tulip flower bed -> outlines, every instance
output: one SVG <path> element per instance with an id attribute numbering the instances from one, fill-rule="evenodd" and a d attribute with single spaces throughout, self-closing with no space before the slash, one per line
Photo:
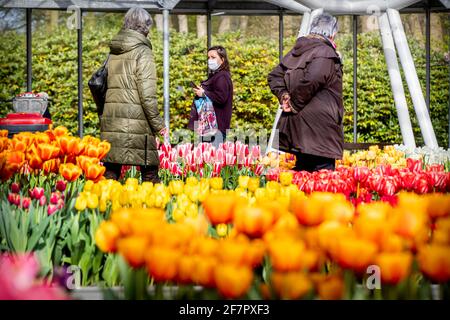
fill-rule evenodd
<path id="1" fill-rule="evenodd" d="M 175 288 L 169 298 L 341 299 L 431 299 L 430 284 L 440 284 L 440 298 L 449 298 L 450 262 L 450 177 L 447 163 L 432 161 L 423 155 L 408 159 L 398 147 L 375 148 L 345 156 L 334 172 L 325 170 L 313 173 L 291 171 L 295 163 L 295 155 L 261 154 L 260 147 L 227 142 L 216 148 L 209 144 L 160 145 L 161 183 L 140 182 L 136 167 L 129 170 L 119 182 L 102 178 L 105 169 L 100 161 L 110 149 L 109 143 L 90 137 L 81 139 L 68 135 L 66 128 L 60 127 L 42 133 L 21 133 L 8 140 L 4 131 L 0 133 L 0 176 L 4 182 L 0 186 L 0 251 L 22 254 L 31 252 L 40 265 L 39 274 L 49 283 L 57 281 L 61 273 L 67 276 L 74 265 L 80 270 L 80 286 L 125 287 L 123 299 L 163 298 L 163 288 Z M 381 289 L 369 289 L 366 284 L 372 279 L 367 270 L 376 265 L 380 273 Z M 1 258 L 0 269 L 11 270 L 8 258 Z M 0 276 L 0 284 L 15 281 Z M 11 293 L 9 297 L 19 297 L 21 292 Z M 36 276 L 35 271 L 29 273 L 28 280 Z M 147 291 L 149 284 L 155 291 Z"/>

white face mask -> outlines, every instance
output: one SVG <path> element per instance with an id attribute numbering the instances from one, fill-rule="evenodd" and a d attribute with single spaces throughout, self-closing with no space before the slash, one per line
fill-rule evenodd
<path id="1" fill-rule="evenodd" d="M 210 70 L 215 71 L 220 67 L 220 64 L 214 59 L 209 59 L 208 62 L 208 66 Z"/>

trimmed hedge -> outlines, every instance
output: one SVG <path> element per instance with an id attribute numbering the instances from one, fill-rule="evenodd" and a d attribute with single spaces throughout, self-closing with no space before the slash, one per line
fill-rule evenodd
<path id="1" fill-rule="evenodd" d="M 220 43 L 228 49 L 234 86 L 234 108 L 232 122 L 232 128 L 262 128 L 271 129 L 277 105 L 276 101 L 267 84 L 267 75 L 278 62 L 278 45 L 276 40 L 262 37 L 245 37 L 238 33 L 229 33 L 214 38 L 212 43 Z M 50 35 L 40 27 L 33 33 L 33 91 L 46 91 L 54 99 L 50 109 L 55 125 L 66 125 L 73 133 L 77 133 L 77 50 L 76 31 L 61 27 Z M 401 136 L 379 33 L 358 34 L 358 142 L 380 142 L 401 143 Z M 183 35 L 172 31 L 170 54 L 170 112 L 172 129 L 186 128 L 193 95 L 188 82 L 200 82 L 206 75 L 206 61 L 205 39 L 197 39 L 194 34 Z M 96 108 L 87 86 L 89 77 L 101 64 L 108 52 L 108 42 L 119 29 L 98 25 L 86 27 L 83 34 L 84 116 L 84 133 L 97 136 L 99 132 Z M 12 32 L 4 32 L 0 37 L 2 44 L 0 51 L 0 101 L 26 90 L 25 57 L 25 37 Z M 448 67 L 442 53 L 432 51 L 432 63 L 431 86 L 431 116 L 440 147 L 448 145 L 448 116 L 449 82 Z M 350 34 L 341 34 L 336 42 L 344 60 L 345 139 L 349 142 L 353 141 L 353 90 L 352 39 Z M 162 35 L 153 31 L 151 36 L 158 72 L 158 90 L 160 106 L 162 112 Z M 411 49 L 423 88 L 425 88 L 425 50 L 413 40 L 409 40 Z M 421 146 L 423 142 L 409 95 L 407 96 L 417 144 Z M 285 53 L 291 48 L 295 41 L 293 37 L 285 39 Z M 1 104 L 0 115 L 4 115 L 12 110 L 11 105 Z"/>

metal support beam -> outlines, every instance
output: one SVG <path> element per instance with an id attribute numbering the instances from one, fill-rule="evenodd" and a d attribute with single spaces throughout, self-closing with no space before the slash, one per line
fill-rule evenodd
<path id="1" fill-rule="evenodd" d="M 357 45 L 358 20 L 356 15 L 352 15 L 353 29 L 353 142 L 356 143 L 358 139 L 357 138 L 357 108 L 358 104 L 357 85 L 357 52 L 358 54 Z"/>
<path id="2" fill-rule="evenodd" d="M 279 15 L 279 58 L 280 62 L 283 56 L 283 52 L 284 48 L 283 44 L 284 32 L 284 26 L 283 11 L 281 11 Z"/>
<path id="3" fill-rule="evenodd" d="M 450 59 L 449 57 L 448 63 L 449 81 L 449 86 L 448 103 L 448 146 L 450 149 Z M 450 49 L 450 37 L 446 37 L 448 38 L 448 45 Z M 448 15 L 448 23 L 450 23 L 450 15 Z"/>
<path id="4" fill-rule="evenodd" d="M 208 11 L 207 18 L 207 48 L 209 49 L 211 47 L 212 43 L 212 18 L 211 13 L 212 12 Z"/>
<path id="5" fill-rule="evenodd" d="M 83 25 L 82 20 L 82 9 L 76 11 L 78 16 L 77 19 L 78 23 L 77 36 L 77 47 L 78 51 L 77 55 L 78 63 L 78 134 L 81 139 L 83 136 L 83 84 L 82 67 L 82 53 L 83 49 L 82 42 L 82 29 Z"/>
<path id="6" fill-rule="evenodd" d="M 32 90 L 32 9 L 26 9 L 26 57 L 27 65 L 26 63 L 27 71 L 27 92 L 31 92 Z"/>
<path id="7" fill-rule="evenodd" d="M 299 32 L 297 37 L 301 37 L 307 35 L 308 30 L 310 22 L 311 14 L 310 12 L 305 12 L 302 17 L 302 19 Z"/>
<path id="8" fill-rule="evenodd" d="M 378 19 L 384 52 L 392 90 L 398 118 L 403 140 L 403 144 L 412 150 L 416 147 L 406 99 L 396 53 L 394 42 L 391 31 L 387 14 L 383 13 Z"/>
<path id="9" fill-rule="evenodd" d="M 399 54 L 400 61 L 402 65 L 417 117 L 426 146 L 433 148 L 439 147 L 438 145 L 431 121 L 427 108 L 412 56 L 408 44 L 401 20 L 399 12 L 393 9 L 388 9 L 387 12 L 391 28 L 393 33 L 395 44 Z"/>
<path id="10" fill-rule="evenodd" d="M 169 10 L 164 8 L 163 13 L 163 94 L 164 116 L 164 122 L 166 127 L 169 128 L 170 120 L 170 103 L 169 80 Z"/>
<path id="11" fill-rule="evenodd" d="M 431 68 L 430 57 L 431 49 L 430 51 L 431 46 L 430 42 L 431 34 L 431 29 L 430 22 L 431 18 L 429 6 L 429 2 L 427 0 L 427 5 L 425 14 L 426 26 L 426 80 L 426 103 L 428 110 L 429 113 L 430 109 L 430 78 Z"/>

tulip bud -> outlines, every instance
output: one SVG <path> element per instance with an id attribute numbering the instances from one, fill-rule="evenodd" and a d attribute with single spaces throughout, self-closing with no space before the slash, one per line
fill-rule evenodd
<path id="1" fill-rule="evenodd" d="M 27 197 L 23 197 L 21 203 L 22 208 L 27 209 L 29 208 L 31 202 L 31 198 Z"/>
<path id="2" fill-rule="evenodd" d="M 57 209 L 60 210 L 64 207 L 65 203 L 63 199 L 61 198 L 60 198 L 57 203 Z"/>
<path id="3" fill-rule="evenodd" d="M 64 192 L 66 190 L 67 182 L 64 180 L 58 180 L 56 183 L 56 189 L 61 192 Z"/>
<path id="4" fill-rule="evenodd" d="M 9 193 L 8 196 L 8 200 L 10 204 L 13 204 L 19 206 L 20 204 L 20 195 L 19 195 L 16 193 Z"/>
<path id="5" fill-rule="evenodd" d="M 49 214 L 47 215 L 51 215 L 55 213 L 58 209 L 57 205 L 53 204 L 50 204 L 48 207 L 47 213 Z"/>
<path id="6" fill-rule="evenodd" d="M 40 187 L 36 187 L 30 190 L 29 189 L 29 194 L 31 198 L 36 199 L 40 199 L 44 194 L 44 188 Z"/>
<path id="7" fill-rule="evenodd" d="M 19 183 L 14 182 L 14 183 L 11 184 L 11 191 L 14 193 L 19 193 L 20 191 L 20 187 Z"/>
<path id="8" fill-rule="evenodd" d="M 55 204 L 55 205 L 57 204 L 59 199 L 61 198 L 59 194 L 60 193 L 54 192 L 53 191 L 50 197 L 50 202 L 51 204 Z"/>
<path id="9" fill-rule="evenodd" d="M 40 197 L 39 200 L 39 204 L 40 206 L 44 206 L 46 204 L 47 200 L 45 196 L 46 195 L 44 195 Z"/>

